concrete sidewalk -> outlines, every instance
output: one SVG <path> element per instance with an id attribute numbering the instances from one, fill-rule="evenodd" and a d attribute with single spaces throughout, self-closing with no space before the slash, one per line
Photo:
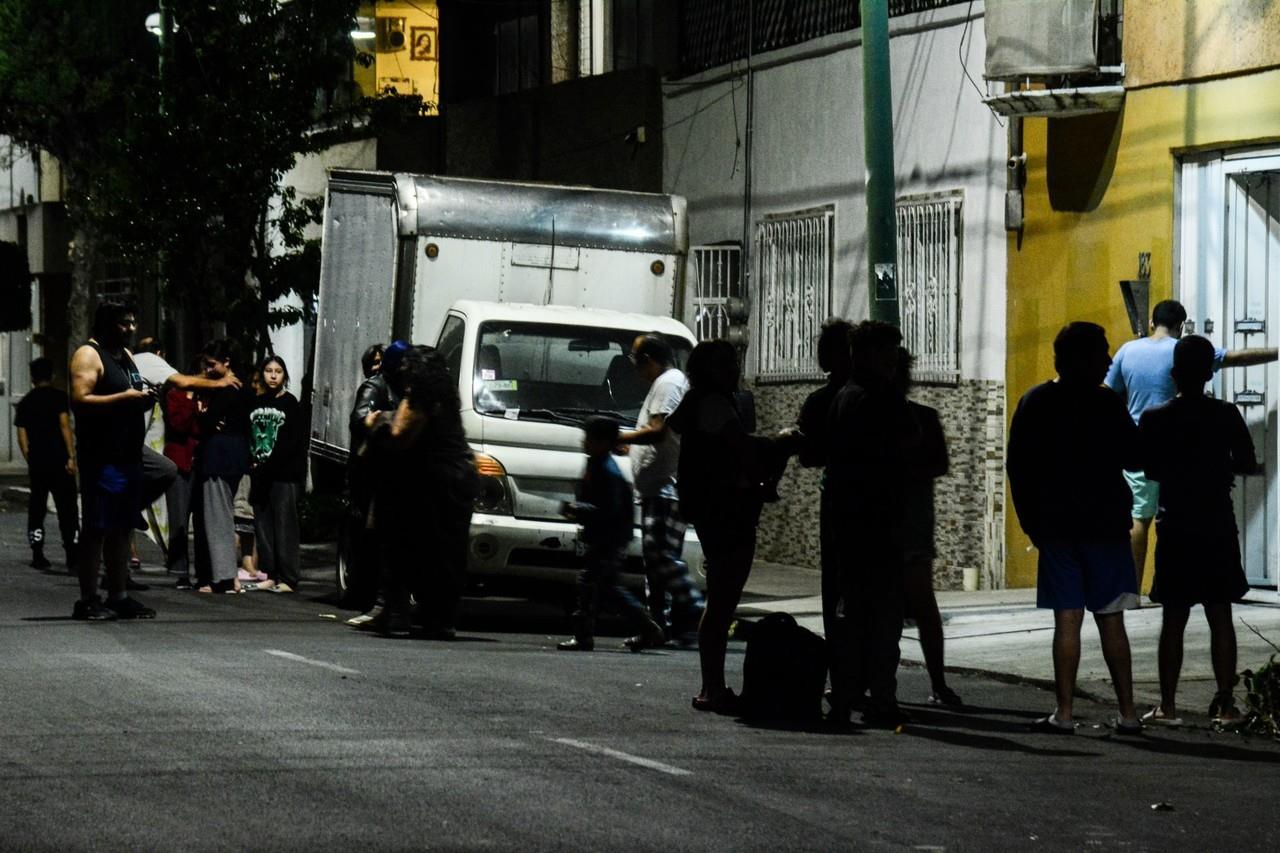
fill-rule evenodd
<path id="1" fill-rule="evenodd" d="M 938 592 L 946 640 L 946 664 L 949 670 L 971 672 L 1053 688 L 1053 670 L 1051 653 L 1052 615 L 1035 607 L 1035 589 L 1019 589 L 972 592 Z M 748 616 L 777 611 L 791 612 L 803 626 L 822 633 L 818 571 L 761 562 L 753 570 L 740 612 Z M 1275 649 L 1246 626 L 1252 626 L 1280 646 L 1280 598 L 1275 590 L 1253 590 L 1245 602 L 1233 608 L 1239 650 L 1239 669 L 1255 669 L 1266 663 Z M 1204 715 L 1216 689 L 1209 654 L 1209 631 L 1197 608 L 1186 630 L 1184 664 L 1179 689 L 1180 710 L 1193 718 Z M 1161 620 L 1161 608 L 1146 602 L 1141 609 L 1126 612 L 1126 625 L 1131 641 L 1136 698 L 1141 709 L 1158 702 L 1159 694 L 1156 652 Z M 1078 679 L 1079 690 L 1100 701 L 1115 701 L 1093 620 L 1086 619 L 1082 639 L 1082 657 Z M 923 661 L 916 631 L 910 627 L 903 633 L 902 654 L 904 663 L 920 665 Z M 1237 699 L 1243 702 L 1243 690 L 1237 690 Z"/>

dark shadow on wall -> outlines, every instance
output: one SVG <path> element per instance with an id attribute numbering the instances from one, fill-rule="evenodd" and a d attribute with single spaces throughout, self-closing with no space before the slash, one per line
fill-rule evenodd
<path id="1" fill-rule="evenodd" d="M 1123 108 L 1117 112 L 1049 119 L 1046 166 L 1049 198 L 1052 210 L 1060 212 L 1090 212 L 1097 208 L 1106 192 L 1113 174 L 1123 123 Z"/>

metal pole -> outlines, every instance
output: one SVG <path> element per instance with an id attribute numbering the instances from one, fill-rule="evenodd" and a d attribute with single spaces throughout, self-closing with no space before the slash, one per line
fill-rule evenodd
<path id="1" fill-rule="evenodd" d="M 864 141 L 866 170 L 867 238 L 869 273 L 870 318 L 899 325 L 896 243 L 893 125 L 887 0 L 861 0 L 864 104 Z"/>
<path id="2" fill-rule="evenodd" d="M 159 29 L 158 38 L 158 73 L 160 104 L 159 111 L 162 117 L 167 115 L 167 89 L 166 80 L 168 71 L 167 64 L 167 54 L 169 38 L 171 31 L 171 19 L 166 0 L 158 0 Z"/>

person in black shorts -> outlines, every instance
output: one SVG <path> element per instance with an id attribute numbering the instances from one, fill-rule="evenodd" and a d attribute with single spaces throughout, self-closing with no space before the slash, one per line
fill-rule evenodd
<path id="1" fill-rule="evenodd" d="M 52 386 L 53 362 L 47 358 L 38 358 L 30 364 L 30 374 L 33 387 L 16 405 L 15 424 L 19 447 L 28 465 L 30 492 L 28 506 L 28 541 L 32 551 L 31 567 L 42 569 L 49 568 L 51 564 L 44 554 L 44 522 L 50 493 L 54 499 L 68 569 L 74 570 L 79 528 L 75 495 L 75 462 L 67 393 Z"/>
<path id="2" fill-rule="evenodd" d="M 1212 377 L 1215 352 L 1211 341 L 1194 335 L 1179 341 L 1174 348 L 1172 374 L 1178 393 L 1173 400 L 1144 412 L 1140 421 L 1146 476 L 1159 484 L 1155 578 L 1150 598 L 1163 606 L 1158 655 L 1161 703 L 1143 717 L 1149 722 L 1170 725 L 1179 724 L 1175 695 L 1183 657 L 1183 637 L 1191 607 L 1202 604 L 1211 631 L 1211 655 L 1217 690 L 1208 714 L 1221 722 L 1234 722 L 1241 718 L 1232 694 L 1236 679 L 1236 643 L 1230 603 L 1243 597 L 1249 588 L 1242 565 L 1231 491 L 1235 475 L 1249 475 L 1257 469 L 1254 447 L 1242 415 L 1233 404 L 1205 396 L 1204 386 Z"/>
<path id="3" fill-rule="evenodd" d="M 73 619 L 153 618 L 156 612 L 129 597 L 127 590 L 130 533 L 139 522 L 144 504 L 143 489 L 142 448 L 145 426 L 142 414 L 153 406 L 154 395 L 147 391 L 127 347 L 136 330 L 136 308 L 130 300 L 105 296 L 96 309 L 90 340 L 75 351 L 71 361 L 71 401 L 75 417 L 77 452 L 81 476 L 82 538 L 79 556 L 80 599 L 73 608 Z M 100 560 L 105 562 L 109 594 L 105 605 L 99 600 L 97 571 Z"/>

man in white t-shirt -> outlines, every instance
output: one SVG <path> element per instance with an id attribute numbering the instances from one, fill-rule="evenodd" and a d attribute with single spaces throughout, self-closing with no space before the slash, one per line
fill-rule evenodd
<path id="1" fill-rule="evenodd" d="M 687 378 L 675 365 L 672 347 L 658 334 L 639 336 L 633 344 L 630 357 L 638 373 L 650 386 L 639 413 L 635 431 L 619 433 L 619 444 L 630 447 L 635 489 L 641 500 L 643 557 L 650 588 L 649 604 L 651 615 L 683 646 L 696 642 L 696 631 L 703 607 L 702 597 L 681 558 L 686 525 L 679 512 L 676 475 L 680 449 L 679 437 L 667 427 L 666 420 L 679 404 L 688 388 Z M 646 643 L 640 635 L 626 641 L 635 649 Z M 666 622 L 666 599 L 670 595 L 672 624 Z"/>

